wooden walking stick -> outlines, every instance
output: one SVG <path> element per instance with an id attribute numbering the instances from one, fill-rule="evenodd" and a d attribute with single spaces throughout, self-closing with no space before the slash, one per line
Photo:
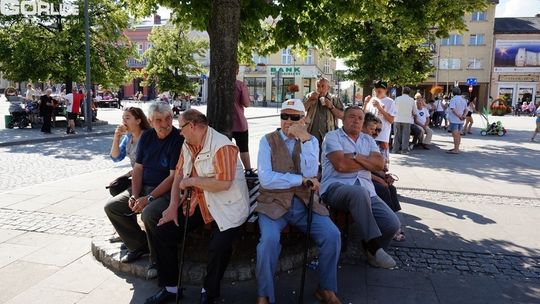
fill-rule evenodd
<path id="1" fill-rule="evenodd" d="M 191 202 L 191 198 L 192 190 L 191 188 L 187 188 L 186 193 L 183 199 L 185 202 L 187 211 L 184 220 L 183 235 L 181 253 L 180 258 L 179 269 L 179 273 L 177 285 L 176 304 L 180 304 L 180 300 L 183 296 L 182 277 L 183 273 L 184 259 L 187 236 L 188 222 L 190 214 Z M 183 212 L 183 210 L 180 211 Z"/>
<path id="2" fill-rule="evenodd" d="M 310 234 L 312 222 L 313 214 L 313 210 L 314 190 L 310 190 L 310 195 L 308 204 L 307 209 L 308 207 L 307 223 L 306 238 L 306 242 L 303 260 L 302 274 L 301 279 L 301 285 L 299 293 L 299 298 L 298 303 L 303 304 L 304 296 L 305 279 L 308 260 L 308 255 L 310 243 Z M 313 183 L 309 180 L 306 181 L 306 186 L 313 187 Z"/>

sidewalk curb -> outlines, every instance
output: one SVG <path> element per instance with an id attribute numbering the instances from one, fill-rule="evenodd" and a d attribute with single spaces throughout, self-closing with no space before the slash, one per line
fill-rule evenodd
<path id="1" fill-rule="evenodd" d="M 42 138 L 37 138 L 7 142 L 0 142 L 0 147 L 5 147 L 21 145 L 37 143 L 51 142 L 53 141 L 73 139 L 80 138 L 94 137 L 108 135 L 113 135 L 115 131 L 100 131 L 98 132 L 80 133 L 76 134 L 59 136 L 46 137 Z"/>
<path id="2" fill-rule="evenodd" d="M 113 135 L 115 131 L 100 131 L 98 132 L 84 133 L 80 133 L 72 135 L 55 136 L 49 137 L 28 139 L 8 142 L 0 142 L 0 147 L 6 147 L 20 145 L 39 143 L 49 142 L 59 140 L 64 140 L 80 138 L 93 137 L 108 135 Z M 259 116 L 246 118 L 247 120 L 268 118 L 273 117 L 277 117 L 280 115 L 277 114 L 273 115 Z"/>
<path id="3" fill-rule="evenodd" d="M 482 193 L 474 192 L 457 191 L 435 190 L 428 190 L 424 188 L 406 187 L 401 187 L 395 186 L 399 190 L 412 191 L 433 192 L 450 194 L 471 195 L 486 196 L 490 197 L 507 198 L 515 199 L 530 200 L 535 200 L 540 201 L 539 197 L 516 196 L 509 195 L 495 194 Z"/>

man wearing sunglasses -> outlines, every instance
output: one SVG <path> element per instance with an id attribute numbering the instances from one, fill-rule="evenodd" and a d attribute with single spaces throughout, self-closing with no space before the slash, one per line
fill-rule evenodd
<path id="1" fill-rule="evenodd" d="M 307 112 L 307 121 L 308 125 L 307 128 L 309 133 L 317 138 L 319 144 L 322 144 L 323 139 L 327 132 L 337 129 L 337 120 L 342 119 L 344 106 L 339 99 L 329 94 L 330 85 L 328 79 L 322 78 L 317 81 L 317 90 L 308 94 L 304 102 L 304 105 Z"/>
<path id="2" fill-rule="evenodd" d="M 256 274 L 258 286 L 257 304 L 276 303 L 273 280 L 280 253 L 280 232 L 288 225 L 293 225 L 303 232 L 307 230 L 308 205 L 310 198 L 310 190 L 318 191 L 319 183 L 317 179 L 319 156 L 319 144 L 317 139 L 306 131 L 304 114 L 305 110 L 302 100 L 296 99 L 286 100 L 282 105 L 281 116 L 281 128 L 263 137 L 259 146 L 258 163 L 260 186 L 260 193 L 256 210 L 259 214 L 258 221 L 261 235 L 257 250 Z M 319 289 L 316 293 L 316 297 L 327 303 L 341 303 L 335 294 L 337 290 L 337 266 L 340 250 L 340 232 L 330 219 L 328 210 L 319 202 L 318 195 L 314 195 L 311 234 L 318 246 L 320 273 Z"/>

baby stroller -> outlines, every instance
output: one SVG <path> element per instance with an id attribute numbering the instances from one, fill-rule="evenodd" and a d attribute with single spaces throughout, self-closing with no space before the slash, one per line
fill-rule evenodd
<path id="1" fill-rule="evenodd" d="M 9 108 L 10 115 L 12 116 L 12 120 L 6 125 L 6 128 L 12 129 L 15 127 L 17 127 L 21 129 L 26 128 L 30 123 L 27 112 L 22 108 L 20 104 L 16 103 L 12 103 Z"/>
<path id="2" fill-rule="evenodd" d="M 486 128 L 481 130 L 480 134 L 483 136 L 492 135 L 504 136 L 507 132 L 507 131 L 502 125 L 501 121 L 490 123 L 488 117 L 488 112 L 486 107 L 481 115 L 486 121 Z"/>

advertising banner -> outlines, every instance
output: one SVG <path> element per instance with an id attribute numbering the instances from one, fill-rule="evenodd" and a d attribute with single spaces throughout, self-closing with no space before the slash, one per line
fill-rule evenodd
<path id="1" fill-rule="evenodd" d="M 497 40 L 495 45 L 494 68 L 494 72 L 540 72 L 540 40 Z"/>

